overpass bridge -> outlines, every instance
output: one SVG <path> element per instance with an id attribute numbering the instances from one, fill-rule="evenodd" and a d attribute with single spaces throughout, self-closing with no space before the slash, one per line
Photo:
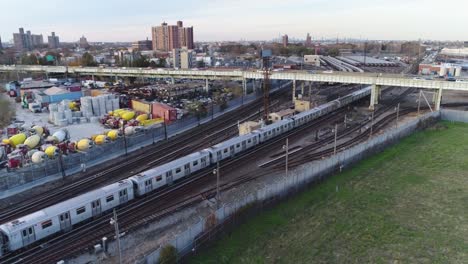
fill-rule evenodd
<path id="1" fill-rule="evenodd" d="M 436 110 L 439 110 L 443 90 L 468 91 L 468 82 L 452 82 L 444 80 L 434 80 L 416 79 L 412 76 L 400 74 L 362 73 L 356 73 L 334 72 L 330 73 L 320 72 L 298 71 L 273 71 L 269 79 L 276 80 L 288 80 L 293 82 L 293 89 L 296 90 L 296 81 L 309 82 L 322 82 L 372 85 L 370 108 L 373 109 L 375 104 L 377 104 L 382 87 L 390 86 L 397 87 L 407 87 L 425 89 L 435 91 L 434 101 Z M 207 89 L 209 80 L 237 80 L 243 82 L 244 91 L 246 91 L 246 85 L 248 80 L 259 80 L 263 79 L 263 72 L 259 70 L 184 70 L 162 69 L 124 68 L 84 67 L 52 66 L 2 65 L 0 68 L 0 72 L 33 72 L 73 74 L 87 76 L 131 77 L 156 78 L 183 79 L 199 79 L 206 80 Z"/>

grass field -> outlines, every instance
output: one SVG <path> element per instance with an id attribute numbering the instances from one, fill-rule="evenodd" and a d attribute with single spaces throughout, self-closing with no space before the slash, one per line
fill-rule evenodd
<path id="1" fill-rule="evenodd" d="M 400 143 L 344 172 L 330 178 L 324 183 L 266 212 L 262 213 L 247 223 L 234 230 L 232 234 L 223 238 L 212 247 L 201 252 L 189 262 L 194 263 L 468 263 L 468 124 L 443 122 L 434 129 L 414 134 Z"/>

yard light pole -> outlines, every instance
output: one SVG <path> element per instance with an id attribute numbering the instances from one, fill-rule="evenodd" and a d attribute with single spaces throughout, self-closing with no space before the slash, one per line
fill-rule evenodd
<path id="1" fill-rule="evenodd" d="M 400 108 L 400 104 L 399 102 L 396 108 L 397 113 L 396 120 L 396 126 L 398 129 L 399 114 Z"/>
<path id="2" fill-rule="evenodd" d="M 216 169 L 213 170 L 213 174 L 216 175 L 216 207 L 218 210 L 219 206 L 219 181 L 220 173 L 219 162 L 218 160 L 216 167 L 217 165 Z"/>
<path id="3" fill-rule="evenodd" d="M 286 143 L 287 144 L 283 145 L 283 150 L 285 150 L 285 177 L 288 178 L 288 167 L 289 145 L 289 141 L 287 137 L 286 139 Z"/>
<path id="4" fill-rule="evenodd" d="M 113 216 L 110 220 L 110 224 L 114 226 L 116 239 L 117 243 L 117 248 L 118 252 L 119 262 L 117 263 L 121 264 L 122 263 L 121 248 L 120 239 L 120 235 L 118 222 L 117 215 L 115 207 L 113 211 Z"/>
<path id="5" fill-rule="evenodd" d="M 335 131 L 334 140 L 334 155 L 336 155 L 337 145 L 337 138 L 338 126 L 339 125 L 335 124 L 335 129 L 334 133 Z"/>
<path id="6" fill-rule="evenodd" d="M 125 121 L 123 120 L 121 120 L 121 122 L 123 137 L 124 141 L 125 155 L 126 156 L 128 155 L 127 144 L 125 129 Z"/>

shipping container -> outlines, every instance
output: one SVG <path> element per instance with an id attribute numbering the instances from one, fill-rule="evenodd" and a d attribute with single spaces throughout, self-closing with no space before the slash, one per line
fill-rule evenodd
<path id="1" fill-rule="evenodd" d="M 153 103 L 152 106 L 152 118 L 164 118 L 166 122 L 170 122 L 178 120 L 177 119 L 177 111 L 176 109 L 164 104 L 160 103 Z"/>
<path id="2" fill-rule="evenodd" d="M 77 85 L 79 86 L 69 86 L 68 89 L 70 92 L 77 92 L 81 91 L 81 86 Z"/>
<path id="3" fill-rule="evenodd" d="M 35 94 L 35 100 L 40 103 L 42 104 L 46 103 L 50 103 L 50 96 L 42 93 L 43 94 Z"/>
<path id="4" fill-rule="evenodd" d="M 140 113 L 150 114 L 152 113 L 151 108 L 151 103 L 139 101 L 137 100 L 131 100 L 131 108 L 136 111 Z"/>
<path id="5" fill-rule="evenodd" d="M 107 93 L 103 90 L 95 89 L 91 89 L 90 92 L 92 97 L 96 97 L 105 93 Z"/>
<path id="6" fill-rule="evenodd" d="M 60 102 L 64 100 L 77 100 L 81 98 L 82 97 L 82 93 L 81 91 L 79 92 L 72 92 L 60 94 L 50 95 L 50 103 L 56 103 Z"/>

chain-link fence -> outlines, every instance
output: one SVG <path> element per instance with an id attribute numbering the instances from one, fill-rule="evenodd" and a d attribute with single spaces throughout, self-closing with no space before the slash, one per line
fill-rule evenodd
<path id="1" fill-rule="evenodd" d="M 302 165 L 290 171 L 287 178 L 282 175 L 277 180 L 254 192 L 247 194 L 233 202 L 225 204 L 208 216 L 200 219 L 200 221 L 191 226 L 163 245 L 153 252 L 143 257 L 138 263 L 157 263 L 162 248 L 169 244 L 175 247 L 178 253 L 178 260 L 180 261 L 194 253 L 199 247 L 227 232 L 237 225 L 264 210 L 267 209 L 288 197 L 306 188 L 312 184 L 322 181 L 325 177 L 341 170 L 363 159 L 381 151 L 417 130 L 425 128 L 440 120 L 440 112 L 435 112 L 426 114 L 417 119 L 387 131 L 383 134 L 371 138 L 367 141 L 340 152 L 323 160 L 315 161 Z"/>

